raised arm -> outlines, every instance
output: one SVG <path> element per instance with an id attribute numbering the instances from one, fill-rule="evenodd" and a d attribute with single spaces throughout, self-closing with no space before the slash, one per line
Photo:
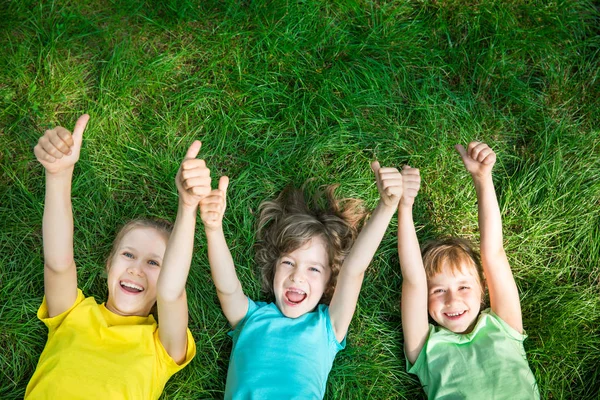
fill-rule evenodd
<path id="1" fill-rule="evenodd" d="M 385 233 L 402 195 L 402 177 L 396 168 L 380 168 L 379 162 L 375 161 L 371 167 L 375 174 L 380 197 L 380 201 L 360 233 L 347 257 L 346 257 L 338 275 L 336 287 L 331 301 L 329 311 L 332 324 L 338 341 L 342 341 L 346 334 L 355 310 L 365 272 L 371 261 Z"/>
<path id="2" fill-rule="evenodd" d="M 414 364 L 425 343 L 428 333 L 428 290 L 427 281 L 413 219 L 413 207 L 414 201 L 420 187 L 420 175 L 418 169 L 405 166 L 402 171 L 404 192 L 398 208 L 398 252 L 403 280 L 402 285 L 401 311 L 405 353 L 409 362 Z"/>
<path id="3" fill-rule="evenodd" d="M 46 189 L 43 222 L 44 274 L 44 287 L 49 318 L 62 313 L 70 308 L 74 303 L 77 297 L 77 275 L 73 252 L 73 219 L 71 197 L 71 188 L 74 166 L 79 158 L 82 141 L 82 136 L 90 116 L 84 113 L 77 121 L 72 135 L 67 129 L 59 126 L 45 132 L 34 148 L 34 153 L 39 162 L 44 166 L 46 178 Z"/>
<path id="4" fill-rule="evenodd" d="M 179 194 L 179 202 L 177 215 L 173 230 L 168 242 L 157 284 L 157 300 L 159 323 L 158 331 L 160 340 L 169 355 L 179 364 L 185 360 L 187 348 L 188 307 L 185 287 L 191 263 L 198 206 L 199 200 L 210 192 L 210 171 L 206 168 L 204 160 L 196 159 L 202 144 L 196 140 L 188 150 L 176 176 L 176 184 Z"/>
<path id="5" fill-rule="evenodd" d="M 226 206 L 226 194 L 229 182 L 228 177 L 220 177 L 218 188 L 200 201 L 201 216 L 205 229 L 207 239 L 208 255 L 212 278 L 215 285 L 222 310 L 230 325 L 234 328 L 246 315 L 248 308 L 248 301 L 236 273 L 233 259 L 225 238 L 222 222 Z"/>
<path id="6" fill-rule="evenodd" d="M 492 149 L 484 143 L 478 142 L 471 142 L 466 150 L 460 145 L 456 146 L 466 168 L 472 176 L 477 195 L 479 224 L 481 239 L 481 260 L 484 271 L 489 292 L 491 308 L 499 317 L 520 333 L 523 331 L 520 301 L 517 287 L 503 246 L 502 225 L 500 211 L 492 178 L 492 169 L 497 157 Z"/>

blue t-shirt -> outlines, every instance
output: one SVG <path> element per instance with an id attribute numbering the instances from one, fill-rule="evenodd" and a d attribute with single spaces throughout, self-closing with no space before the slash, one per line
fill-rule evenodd
<path id="1" fill-rule="evenodd" d="M 284 316 L 274 303 L 255 302 L 248 298 L 249 304 L 247 314 L 230 334 L 233 339 L 233 345 L 228 372 L 225 394 L 225 399 L 323 399 L 325 392 L 327 379 L 337 352 L 345 347 L 345 338 L 340 344 L 336 339 L 330 319 L 328 306 L 321 304 L 313 311 L 294 319 Z"/>

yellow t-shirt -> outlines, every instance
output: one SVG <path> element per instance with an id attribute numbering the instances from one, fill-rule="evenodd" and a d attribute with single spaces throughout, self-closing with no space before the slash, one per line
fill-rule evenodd
<path id="1" fill-rule="evenodd" d="M 27 387 L 25 399 L 158 399 L 162 392 L 165 384 L 172 375 L 187 365 L 196 354 L 195 342 L 188 328 L 187 333 L 187 351 L 185 360 L 180 366 L 169 356 L 159 340 L 157 323 L 153 317 L 119 316 L 109 311 L 104 304 L 98 305 L 93 297 L 85 297 L 79 288 L 77 299 L 70 309 L 57 316 L 49 318 L 45 298 L 37 313 L 38 317 L 49 329 L 48 340 L 39 360 L 36 370 Z"/>

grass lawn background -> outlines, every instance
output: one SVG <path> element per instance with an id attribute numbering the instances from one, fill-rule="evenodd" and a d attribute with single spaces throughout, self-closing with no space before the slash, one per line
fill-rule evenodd
<path id="1" fill-rule="evenodd" d="M 159 2 L 104 0 L 34 2 L 9 0 L 0 3 L 0 277 L 0 399 L 21 399 L 45 343 L 46 329 L 34 316 L 43 296 L 42 217 L 44 193 L 43 169 L 31 152 L 43 130 L 59 124 L 71 129 L 80 113 L 91 114 L 73 184 L 75 251 L 80 288 L 102 302 L 107 298 L 103 265 L 116 231 L 125 221 L 140 216 L 175 218 L 177 202 L 174 175 L 188 146 L 195 138 L 203 141 L 202 153 L 215 178 L 226 173 L 231 179 L 225 225 L 227 238 L 247 295 L 261 299 L 253 248 L 257 206 L 290 183 L 298 185 L 313 177 L 312 185 L 340 183 L 340 195 L 362 198 L 372 208 L 378 198 L 369 162 L 375 158 L 388 167 L 410 164 L 421 169 L 423 187 L 416 201 L 415 218 L 420 240 L 454 234 L 478 241 L 476 195 L 453 144 L 484 139 L 498 154 L 494 177 L 503 217 L 505 245 L 521 295 L 528 358 L 544 399 L 598 399 L 600 383 L 600 108 L 600 14 L 597 1 L 205 1 L 167 0 Z M 366 276 L 345 351 L 339 353 L 328 381 L 326 399 L 412 399 L 424 397 L 416 379 L 406 373 L 399 308 L 401 280 L 396 247 L 395 217 Z M 197 342 L 197 358 L 167 383 L 164 399 L 222 398 L 231 343 L 209 274 L 203 231 L 200 223 L 188 286 L 191 329 Z"/>

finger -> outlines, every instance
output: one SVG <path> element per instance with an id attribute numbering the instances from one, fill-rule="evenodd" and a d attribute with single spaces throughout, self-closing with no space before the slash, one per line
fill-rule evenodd
<path id="1" fill-rule="evenodd" d="M 383 187 L 386 188 L 396 186 L 402 186 L 402 181 L 403 183 L 402 177 L 398 177 L 400 178 L 390 179 L 386 179 L 382 181 Z"/>
<path id="2" fill-rule="evenodd" d="M 218 189 L 222 191 L 225 195 L 226 194 L 228 186 L 229 186 L 229 178 L 226 176 L 221 176 L 219 180 L 218 187 Z"/>
<path id="3" fill-rule="evenodd" d="M 82 114 L 78 119 L 73 130 L 73 136 L 74 144 L 81 144 L 82 140 L 82 136 L 85 129 L 90 118 L 88 114 Z"/>
<path id="4" fill-rule="evenodd" d="M 72 154 L 70 148 L 61 137 L 66 134 L 70 137 L 70 133 L 65 129 L 61 127 L 55 128 L 56 134 L 50 135 L 49 134 L 48 139 L 53 146 L 59 151 L 66 155 Z"/>
<path id="5" fill-rule="evenodd" d="M 184 170 L 188 170 L 197 168 L 202 169 L 206 169 L 207 171 L 211 171 L 206 167 L 206 164 L 204 160 L 195 158 L 186 158 L 182 163 L 182 169 Z"/>
<path id="6" fill-rule="evenodd" d="M 189 179 L 197 177 L 210 177 L 210 169 L 201 167 L 184 168 L 190 164 L 182 164 L 181 175 L 183 179 Z M 201 160 L 194 159 L 192 160 L 187 160 L 183 163 L 188 163 L 188 161 L 203 161 Z"/>
<path id="7" fill-rule="evenodd" d="M 46 136 L 43 137 L 39 139 L 38 145 L 40 145 L 43 150 L 44 151 L 50 155 L 55 158 L 60 159 L 63 157 L 63 153 L 58 150 L 50 141 Z"/>
<path id="8" fill-rule="evenodd" d="M 68 147 L 70 147 L 74 145 L 74 141 L 71 134 L 68 130 L 61 127 L 57 127 L 56 130 L 59 137 L 65 142 Z M 62 129 L 57 129 L 60 128 Z"/>
<path id="9" fill-rule="evenodd" d="M 185 156 L 185 159 L 189 159 L 196 158 L 200 150 L 201 146 L 201 142 L 197 140 L 196 139 L 188 149 Z"/>
<path id="10" fill-rule="evenodd" d="M 395 169 L 391 172 L 382 172 L 383 169 L 380 169 L 380 173 L 379 174 L 381 179 L 383 180 L 396 179 L 400 179 L 402 178 L 402 174 Z"/>
<path id="11" fill-rule="evenodd" d="M 485 149 L 489 147 L 484 143 L 479 142 L 475 142 L 473 143 L 478 143 L 470 149 L 469 154 L 472 159 L 477 161 L 480 162 L 480 156 L 481 152 L 485 151 Z"/>
<path id="12" fill-rule="evenodd" d="M 185 189 L 188 190 L 192 188 L 205 188 L 209 190 L 210 190 L 210 184 L 211 182 L 210 177 L 196 177 L 192 178 L 183 180 L 182 184 Z"/>
<path id="13" fill-rule="evenodd" d="M 204 186 L 195 186 L 188 189 L 188 192 L 191 192 L 193 195 L 198 196 L 205 196 L 209 194 L 211 192 L 210 187 Z"/>
<path id="14" fill-rule="evenodd" d="M 475 141 L 473 141 L 468 144 L 467 151 L 468 154 L 471 154 L 472 150 L 478 146 L 481 142 Z"/>
<path id="15" fill-rule="evenodd" d="M 203 214 L 207 213 L 216 212 L 221 212 L 223 208 L 222 197 L 220 202 L 212 202 L 206 203 L 202 202 L 202 212 Z"/>
<path id="16" fill-rule="evenodd" d="M 492 153 L 492 151 L 489 147 L 485 146 L 486 147 L 481 148 L 477 156 L 477 161 L 481 162 L 485 161 L 484 160 L 488 155 Z"/>
<path id="17" fill-rule="evenodd" d="M 37 144 L 34 148 L 34 154 L 39 160 L 43 160 L 51 163 L 57 160 L 55 159 L 57 158 L 50 156 L 47 152 L 43 150 L 40 144 Z"/>
<path id="18" fill-rule="evenodd" d="M 398 168 L 390 167 L 380 167 L 379 171 L 380 175 L 383 174 L 395 173 L 399 173 L 400 172 L 396 169 Z"/>
<path id="19" fill-rule="evenodd" d="M 482 163 L 487 165 L 492 164 L 494 164 L 496 160 L 496 155 L 494 151 L 490 149 L 490 151 L 482 161 Z"/>

